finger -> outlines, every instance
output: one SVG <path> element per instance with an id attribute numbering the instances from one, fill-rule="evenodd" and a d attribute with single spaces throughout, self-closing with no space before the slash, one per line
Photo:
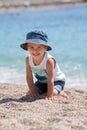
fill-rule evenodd
<path id="1" fill-rule="evenodd" d="M 52 101 L 56 99 L 53 97 L 47 97 L 46 95 L 45 99 L 48 100 Z"/>

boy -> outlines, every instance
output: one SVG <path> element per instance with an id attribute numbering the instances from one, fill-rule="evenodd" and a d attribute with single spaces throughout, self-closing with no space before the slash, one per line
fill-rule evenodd
<path id="1" fill-rule="evenodd" d="M 55 59 L 49 54 L 46 52 L 52 50 L 51 46 L 48 45 L 48 38 L 46 34 L 44 32 L 40 31 L 32 31 L 34 32 L 29 32 L 26 36 L 26 42 L 20 45 L 23 49 L 28 51 L 30 54 L 30 55 L 26 57 L 26 78 L 29 90 L 26 95 L 27 96 L 33 96 L 37 97 L 40 94 L 46 94 L 48 100 L 52 100 L 54 99 L 54 95 L 58 95 L 59 94 L 63 96 L 67 97 L 67 96 L 63 91 L 65 83 L 65 76 L 63 72 L 60 69 Z M 34 73 L 35 76 L 37 80 L 34 84 L 33 77 L 32 73 Z"/>

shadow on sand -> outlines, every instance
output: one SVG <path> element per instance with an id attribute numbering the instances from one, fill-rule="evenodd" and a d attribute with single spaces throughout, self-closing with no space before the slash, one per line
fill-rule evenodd
<path id="1" fill-rule="evenodd" d="M 37 100 L 44 99 L 46 97 L 42 95 L 40 95 L 40 96 L 36 98 L 32 97 L 24 96 L 20 98 L 16 99 L 17 98 L 3 98 L 1 101 L 0 99 L 0 104 L 2 104 L 14 101 L 17 102 L 32 102 Z"/>

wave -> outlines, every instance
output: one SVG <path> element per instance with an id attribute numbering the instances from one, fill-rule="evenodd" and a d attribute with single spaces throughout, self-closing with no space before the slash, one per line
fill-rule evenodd
<path id="1" fill-rule="evenodd" d="M 9 68 L 1 67 L 0 70 L 0 82 L 3 83 L 7 83 L 20 84 L 26 84 L 25 79 L 25 72 L 21 71 L 21 72 L 15 68 L 11 69 Z"/>
<path id="2" fill-rule="evenodd" d="M 26 80 L 25 71 L 23 71 L 25 70 L 21 71 L 15 68 L 11 68 L 10 70 L 10 68 L 0 67 L 0 82 L 2 83 L 6 83 L 19 84 L 26 85 Z M 75 88 L 80 89 L 87 90 L 87 81 L 86 76 L 82 75 L 73 76 L 73 77 L 68 75 L 66 79 L 66 83 L 65 87 L 68 88 Z M 34 80 L 35 82 L 35 79 Z"/>

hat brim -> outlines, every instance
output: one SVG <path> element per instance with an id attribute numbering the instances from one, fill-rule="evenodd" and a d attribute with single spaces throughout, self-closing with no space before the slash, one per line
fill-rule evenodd
<path id="1" fill-rule="evenodd" d="M 25 50 L 27 50 L 27 43 L 24 43 L 20 45 L 21 48 Z"/>
<path id="2" fill-rule="evenodd" d="M 47 43 L 42 41 L 44 40 L 38 40 L 37 42 L 37 39 L 30 39 L 26 41 L 26 42 L 21 44 L 20 47 L 25 50 L 29 50 L 27 48 L 27 44 L 31 43 L 36 44 L 40 44 L 46 46 L 47 46 L 47 51 L 53 50 L 52 49 L 49 45 L 45 44 Z"/>

